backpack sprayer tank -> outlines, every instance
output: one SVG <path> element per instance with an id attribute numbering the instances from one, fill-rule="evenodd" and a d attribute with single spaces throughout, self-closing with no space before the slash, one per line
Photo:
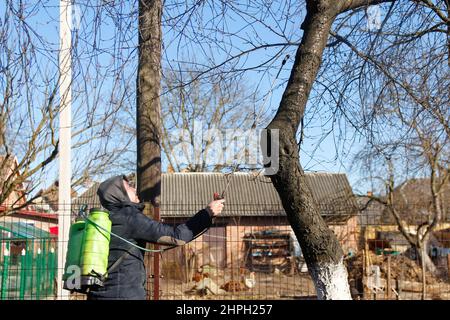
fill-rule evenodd
<path id="1" fill-rule="evenodd" d="M 65 271 L 63 276 L 64 286 L 65 289 L 85 293 L 90 286 L 103 286 L 103 281 L 107 274 L 110 236 L 112 222 L 109 218 L 109 212 L 105 210 L 95 208 L 90 210 L 89 215 L 85 221 L 77 221 L 70 227 L 68 247 L 66 257 Z"/>

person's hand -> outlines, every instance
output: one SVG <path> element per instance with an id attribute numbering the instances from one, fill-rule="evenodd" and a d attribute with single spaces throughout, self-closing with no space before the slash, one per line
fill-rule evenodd
<path id="1" fill-rule="evenodd" d="M 223 209 L 225 200 L 223 199 L 219 199 L 221 200 L 215 200 L 209 203 L 206 209 L 208 212 L 211 218 L 213 218 L 220 214 L 222 214 L 221 213 Z"/>

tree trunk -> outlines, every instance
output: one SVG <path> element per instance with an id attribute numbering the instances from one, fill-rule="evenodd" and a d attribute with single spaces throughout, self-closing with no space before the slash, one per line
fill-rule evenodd
<path id="1" fill-rule="evenodd" d="M 149 201 L 155 206 L 159 206 L 159 202 L 161 185 L 161 148 L 160 143 L 162 123 L 161 122 L 160 91 L 161 69 L 161 49 L 162 37 L 161 25 L 162 5 L 161 0 L 139 0 L 139 55 L 137 85 L 137 187 L 139 196 L 141 201 Z"/>
<path id="2" fill-rule="evenodd" d="M 419 249 L 421 253 L 420 255 L 421 259 L 422 277 L 422 300 L 425 300 L 426 298 L 426 272 L 425 257 L 429 257 L 428 256 L 426 253 L 426 248 L 427 247 L 423 246 L 420 248 Z"/>
<path id="3" fill-rule="evenodd" d="M 416 247 L 415 249 L 418 254 L 419 261 L 424 272 L 428 270 L 433 276 L 438 277 L 440 276 L 439 271 L 435 264 L 433 262 L 428 254 L 426 249 L 428 246 L 428 241 L 426 241 L 421 244 L 421 245 Z"/>
<path id="4" fill-rule="evenodd" d="M 320 214 L 318 207 L 313 199 L 302 168 L 299 161 L 299 150 L 296 139 L 296 133 L 303 115 L 307 101 L 321 63 L 323 53 L 331 26 L 337 12 L 330 8 L 336 6 L 330 2 L 326 1 L 320 2 L 307 1 L 307 14 L 302 25 L 304 32 L 301 43 L 297 51 L 293 68 L 277 113 L 267 129 L 272 130 L 279 130 L 279 167 L 277 172 L 270 177 L 281 199 L 289 221 L 300 243 L 310 273 L 315 284 L 318 299 L 351 299 L 347 271 L 343 262 L 343 252 L 335 235 L 328 227 Z"/>
<path id="5" fill-rule="evenodd" d="M 447 57 L 448 63 L 449 68 L 450 66 L 450 1 L 447 0 L 443 3 L 445 3 L 447 10 L 447 47 L 448 59 Z"/>

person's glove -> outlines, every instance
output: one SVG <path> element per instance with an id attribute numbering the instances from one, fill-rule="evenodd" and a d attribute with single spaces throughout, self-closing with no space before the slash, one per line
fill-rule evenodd
<path id="1" fill-rule="evenodd" d="M 211 218 L 213 218 L 220 214 L 222 214 L 221 213 L 223 209 L 225 200 L 223 199 L 219 199 L 221 200 L 215 200 L 209 203 L 206 209 L 208 212 Z"/>

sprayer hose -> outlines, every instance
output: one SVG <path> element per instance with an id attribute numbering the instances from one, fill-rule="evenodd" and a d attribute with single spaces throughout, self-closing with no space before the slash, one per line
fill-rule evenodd
<path id="1" fill-rule="evenodd" d="M 159 252 L 163 252 L 171 249 L 177 247 L 177 245 L 172 246 L 167 248 L 155 250 L 153 249 L 148 249 L 135 244 L 128 240 L 110 231 L 109 231 L 96 223 L 85 216 L 84 218 L 90 223 L 94 225 L 95 227 L 99 228 L 108 233 L 131 245 L 132 246 L 137 248 L 146 252 L 151 252 L 155 253 Z M 191 240 L 192 241 L 194 240 L 204 233 L 209 228 L 205 228 L 204 230 Z"/>

